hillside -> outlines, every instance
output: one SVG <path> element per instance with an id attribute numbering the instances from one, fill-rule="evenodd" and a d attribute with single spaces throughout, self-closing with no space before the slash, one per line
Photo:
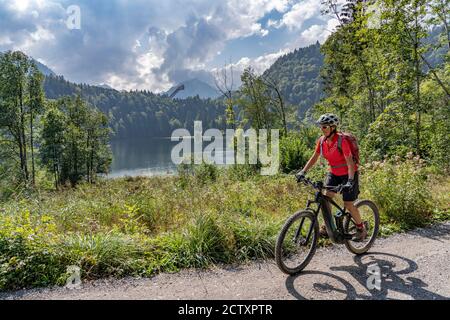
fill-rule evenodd
<path id="1" fill-rule="evenodd" d="M 169 137 L 174 129 L 185 128 L 192 131 L 194 121 L 199 120 L 203 122 L 204 128 L 222 128 L 224 111 L 221 102 L 209 99 L 201 99 L 197 97 L 190 97 L 186 99 L 171 99 L 165 95 L 159 95 L 146 91 L 120 91 L 83 84 L 74 84 L 61 77 L 50 76 L 45 78 L 44 87 L 47 98 L 56 99 L 65 96 L 73 96 L 80 95 L 87 101 L 109 115 L 111 128 L 114 132 L 113 139 L 119 139 L 139 137 Z"/>
<path id="2" fill-rule="evenodd" d="M 159 95 L 146 91 L 119 91 L 103 86 L 95 86 L 70 83 L 62 77 L 56 77 L 53 72 L 42 64 L 38 64 L 41 71 L 47 74 L 44 88 L 48 98 L 55 99 L 65 95 L 75 95 L 80 94 L 91 103 L 110 115 L 111 119 L 111 126 L 115 133 L 115 138 L 128 138 L 136 136 L 169 136 L 174 129 L 182 127 L 191 127 L 194 119 L 201 120 L 210 127 L 223 128 L 224 108 L 219 99 L 214 99 L 219 96 L 218 92 L 208 84 L 197 79 L 188 80 L 173 87 L 163 95 Z M 286 101 L 296 109 L 299 117 L 303 117 L 308 110 L 321 99 L 323 94 L 320 73 L 324 61 L 324 57 L 320 50 L 321 46 L 317 43 L 304 48 L 300 48 L 277 59 L 273 65 L 262 74 L 271 78 L 279 87 Z M 441 49 L 437 51 L 427 53 L 427 57 L 433 66 L 438 65 L 442 60 L 443 53 Z M 180 84 L 184 84 L 184 90 L 179 91 L 172 100 L 168 97 Z M 434 30 L 427 42 L 436 42 L 438 30 Z"/>
<path id="3" fill-rule="evenodd" d="M 84 84 L 75 84 L 67 81 L 61 76 L 50 75 L 45 78 L 44 88 L 47 98 L 56 99 L 66 95 L 71 96 L 80 95 L 90 103 L 109 115 L 115 139 L 152 136 L 159 137 L 170 136 L 173 130 L 182 127 L 191 128 L 194 120 L 202 120 L 205 127 L 224 128 L 224 107 L 218 97 L 219 93 L 209 85 L 197 79 L 192 79 L 179 84 L 162 95 L 158 95 L 147 91 L 119 91 L 102 86 L 95 86 Z M 318 43 L 306 48 L 301 48 L 278 59 L 264 74 L 270 76 L 279 86 L 286 100 L 296 108 L 300 117 L 320 99 L 321 90 L 319 78 L 319 71 L 323 63 L 323 58 L 320 52 L 320 47 Z M 183 90 L 179 91 L 172 100 L 169 95 L 181 84 L 185 85 Z"/>
<path id="4" fill-rule="evenodd" d="M 36 60 L 33 59 L 33 60 L 37 67 L 40 71 L 41 72 L 46 76 L 56 76 L 55 72 L 53 72 L 50 68 Z"/>
<path id="5" fill-rule="evenodd" d="M 322 93 L 322 88 L 320 78 L 320 70 L 323 65 L 324 58 L 320 50 L 320 44 L 317 42 L 316 44 L 303 48 L 298 49 L 279 58 L 269 69 L 264 72 L 263 76 L 269 76 L 279 87 L 285 99 L 297 108 L 299 116 L 303 116 L 307 110 L 320 100 Z"/>
<path id="6" fill-rule="evenodd" d="M 306 47 L 300 48 L 277 59 L 273 65 L 263 73 L 268 76 L 279 86 L 286 101 L 293 105 L 297 108 L 300 118 L 316 103 L 321 99 L 323 94 L 320 71 L 324 63 L 324 56 L 321 50 L 321 45 L 317 41 L 316 44 Z M 445 45 L 436 49 L 430 50 L 425 53 L 426 58 L 432 67 L 436 67 L 442 64 L 445 55 L 447 51 Z M 429 32 L 428 36 L 424 40 L 425 44 L 434 46 L 439 42 L 439 38 L 442 32 L 442 27 L 437 27 Z M 424 67 L 424 71 L 427 72 L 428 68 Z"/>

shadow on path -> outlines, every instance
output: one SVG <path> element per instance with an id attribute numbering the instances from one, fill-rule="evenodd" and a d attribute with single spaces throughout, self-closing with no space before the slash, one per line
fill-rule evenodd
<path id="1" fill-rule="evenodd" d="M 406 298 L 418 300 L 443 300 L 449 298 L 427 290 L 428 285 L 420 279 L 406 275 L 418 270 L 418 266 L 413 260 L 397 255 L 378 252 L 374 252 L 364 255 L 354 257 L 354 264 L 347 266 L 330 267 L 330 271 L 346 272 L 355 280 L 359 283 L 358 290 L 347 280 L 342 277 L 332 273 L 317 271 L 306 271 L 294 276 L 289 276 L 286 280 L 286 287 L 289 293 L 294 297 L 301 300 L 318 299 L 342 299 L 351 300 L 355 299 L 372 300 L 384 300 L 389 299 L 388 294 L 394 292 L 401 293 L 401 299 Z M 313 281 L 306 281 L 311 276 L 313 276 Z"/>

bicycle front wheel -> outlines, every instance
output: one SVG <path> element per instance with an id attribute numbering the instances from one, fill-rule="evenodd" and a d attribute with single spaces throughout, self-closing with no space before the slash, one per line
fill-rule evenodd
<path id="1" fill-rule="evenodd" d="M 368 200 L 359 200 L 354 204 L 358 209 L 360 213 L 363 222 L 368 233 L 366 239 L 362 241 L 358 242 L 350 240 L 346 240 L 345 244 L 348 250 L 355 254 L 362 254 L 367 252 L 373 244 L 378 234 L 380 221 L 378 209 L 376 205 L 372 201 Z M 344 229 L 346 233 L 353 235 L 356 233 L 356 225 L 353 219 L 350 215 L 347 215 L 344 222 Z"/>
<path id="2" fill-rule="evenodd" d="M 288 219 L 281 230 L 276 243 L 275 254 L 276 262 L 281 271 L 287 274 L 292 275 L 300 272 L 306 267 L 312 258 L 316 250 L 319 232 L 318 224 L 313 213 L 306 210 L 297 212 Z"/>

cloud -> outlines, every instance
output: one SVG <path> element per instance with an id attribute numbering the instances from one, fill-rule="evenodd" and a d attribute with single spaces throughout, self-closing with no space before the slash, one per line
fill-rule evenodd
<path id="1" fill-rule="evenodd" d="M 301 29 L 306 21 L 314 17 L 320 16 L 321 8 L 321 1 L 315 0 L 303 0 L 302 2 L 294 4 L 290 10 L 284 14 L 279 25 L 280 27 L 285 26 L 290 29 Z"/>
<path id="2" fill-rule="evenodd" d="M 307 46 L 316 42 L 317 41 L 323 44 L 331 33 L 334 32 L 339 23 L 337 19 L 330 19 L 324 24 L 317 24 L 310 26 L 307 30 L 302 31 L 298 39 L 294 42 L 296 47 L 302 47 Z"/>
<path id="3" fill-rule="evenodd" d="M 185 76 L 186 70 L 201 70 L 205 67 L 204 62 L 212 58 L 223 46 L 226 39 L 226 33 L 209 19 L 193 17 L 191 17 L 184 26 L 167 35 L 166 40 L 166 48 L 163 55 L 164 62 L 159 68 L 155 68 L 154 71 L 157 75 L 163 75 L 167 74 L 172 81 L 177 82 L 187 80 L 179 78 Z"/>
<path id="4" fill-rule="evenodd" d="M 0 38 L 12 40 L 14 38 L 12 45 L 9 40 L 0 42 L 0 50 L 4 51 L 8 49 L 18 50 L 19 49 L 28 49 L 40 41 L 53 40 L 53 34 L 52 30 L 64 16 L 64 8 L 60 4 L 43 3 L 40 1 L 33 2 L 29 1 L 0 1 Z M 44 12 L 40 14 L 35 10 L 39 8 Z"/>
<path id="5" fill-rule="evenodd" d="M 138 0 L 128 1 L 118 0 L 105 2 L 84 0 L 77 0 L 76 4 L 81 8 L 81 30 L 69 30 L 66 25 L 67 16 L 66 8 L 75 3 L 70 0 L 20 0 L 10 1 L 0 0 L 0 50 L 21 50 L 46 64 L 56 72 L 75 82 L 106 83 L 118 89 L 145 89 L 158 92 L 167 90 L 173 84 L 194 77 L 212 83 L 211 70 L 205 70 L 208 63 L 212 61 L 218 52 L 223 52 L 229 42 L 235 39 L 244 39 L 251 36 L 270 38 L 269 28 L 284 25 L 289 28 L 299 27 L 298 22 L 305 18 L 300 12 L 305 12 L 308 17 L 317 11 L 312 4 L 320 1 L 308 0 L 293 4 L 294 0 L 173 0 L 169 1 L 147 0 Z M 235 65 L 240 68 L 247 64 L 254 64 L 255 70 L 260 70 L 277 56 L 278 52 L 263 55 L 257 58 L 242 58 Z M 305 40 L 316 36 L 323 37 L 323 32 L 316 28 L 308 29 L 301 34 Z M 276 11 L 283 16 L 278 22 L 270 20 L 263 27 L 261 19 Z"/>
<path id="6" fill-rule="evenodd" d="M 230 72 L 231 67 L 233 71 L 233 80 L 234 88 L 232 89 L 236 89 L 241 85 L 241 81 L 240 77 L 243 72 L 246 68 L 250 67 L 254 70 L 256 74 L 260 75 L 266 70 L 280 57 L 290 52 L 290 49 L 286 48 L 278 51 L 278 52 L 266 54 L 255 58 L 243 57 L 238 61 L 225 67 L 218 68 L 214 68 L 211 70 L 215 77 L 216 77 L 226 71 L 229 76 Z"/>
<path id="7" fill-rule="evenodd" d="M 278 28 L 280 27 L 282 22 L 281 21 L 277 21 L 270 19 L 269 19 L 266 24 L 268 28 L 269 28 L 273 27 Z"/>
<path id="8" fill-rule="evenodd" d="M 231 0 L 217 6 L 206 16 L 192 15 L 183 26 L 167 35 L 164 55 L 164 63 L 153 71 L 160 76 L 165 75 L 173 82 L 180 82 L 193 77 L 212 83 L 211 73 L 203 70 L 207 61 L 211 61 L 218 52 L 222 51 L 228 41 L 239 38 L 243 38 L 255 35 L 263 37 L 268 35 L 269 31 L 263 28 L 257 21 L 273 10 L 284 11 L 288 8 L 288 1 L 280 0 L 276 1 L 264 0 L 251 1 L 247 0 Z"/>

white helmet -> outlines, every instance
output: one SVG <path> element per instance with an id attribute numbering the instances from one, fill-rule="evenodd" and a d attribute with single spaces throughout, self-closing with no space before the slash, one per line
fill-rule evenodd
<path id="1" fill-rule="evenodd" d="M 338 116 L 334 115 L 336 114 L 327 113 L 320 116 L 320 118 L 315 122 L 319 125 L 322 125 L 339 126 L 340 121 L 339 120 Z"/>

